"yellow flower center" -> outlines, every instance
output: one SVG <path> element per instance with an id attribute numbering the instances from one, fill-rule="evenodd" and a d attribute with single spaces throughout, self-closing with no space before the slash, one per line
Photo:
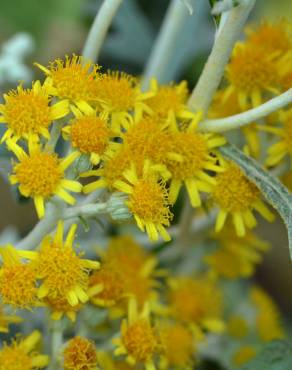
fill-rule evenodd
<path id="1" fill-rule="evenodd" d="M 127 328 L 126 332 L 123 334 L 122 339 L 124 345 L 127 350 L 128 354 L 135 358 L 137 361 L 144 362 L 150 359 L 154 354 L 157 350 L 158 344 L 156 335 L 154 330 L 151 326 L 148 321 L 144 320 L 139 320 Z"/>
<path id="2" fill-rule="evenodd" d="M 172 215 L 169 209 L 167 198 L 168 194 L 164 184 L 162 183 L 157 183 L 153 181 L 145 180 L 140 180 L 134 185 L 132 194 L 130 196 L 128 204 L 129 208 L 132 213 L 137 215 L 143 220 L 151 222 L 155 224 L 163 224 L 168 225 Z"/>
<path id="3" fill-rule="evenodd" d="M 187 96 L 188 92 L 186 87 L 180 91 L 174 86 L 161 86 L 155 96 L 147 100 L 147 104 L 158 116 L 162 118 L 166 118 L 171 110 L 176 113 L 178 113 L 182 106 L 186 101 Z"/>
<path id="4" fill-rule="evenodd" d="M 63 177 L 63 173 L 59 166 L 59 160 L 56 154 L 52 154 L 43 152 L 36 152 L 24 159 L 13 168 L 18 181 L 19 182 L 23 192 L 30 196 L 41 196 L 48 199 L 56 190 L 60 182 Z"/>
<path id="5" fill-rule="evenodd" d="M 256 201 L 260 194 L 258 189 L 252 182 L 247 179 L 239 167 L 234 164 L 229 164 L 225 171 L 221 173 L 219 173 L 216 177 L 217 182 L 213 194 L 213 198 L 220 208 L 229 212 L 239 212 L 249 208 Z"/>
<path id="6" fill-rule="evenodd" d="M 182 156 L 183 160 L 182 162 L 167 160 L 166 165 L 169 170 L 172 174 L 173 178 L 176 179 L 182 180 L 196 176 L 204 167 L 209 152 L 206 140 L 203 134 L 181 132 L 177 132 L 172 135 L 172 139 L 173 151 L 174 152 Z"/>
<path id="7" fill-rule="evenodd" d="M 112 157 L 105 161 L 105 164 L 103 170 L 103 176 L 105 179 L 108 185 L 111 189 L 115 181 L 123 178 L 123 173 L 129 165 L 130 162 L 132 157 L 130 152 L 122 148 L 119 152 Z"/>
<path id="8" fill-rule="evenodd" d="M 23 264 L 19 263 L 14 265 L 4 266 L 2 267 L 0 277 L 0 294 L 4 303 L 13 305 L 19 307 L 23 308 L 28 307 L 32 305 L 36 302 L 36 295 L 37 291 L 36 284 L 36 273 L 34 269 L 28 264 Z"/>
<path id="9" fill-rule="evenodd" d="M 251 92 L 254 89 L 258 89 L 262 90 L 275 85 L 278 80 L 278 75 L 275 64 L 272 58 L 269 58 L 263 48 L 257 48 L 252 45 L 242 48 L 238 48 L 234 54 L 228 68 L 228 78 L 231 84 L 239 90 Z"/>
<path id="10" fill-rule="evenodd" d="M 48 96 L 44 94 L 38 93 L 32 90 L 26 90 L 20 89 L 17 91 L 12 91 L 6 98 L 6 103 L 2 108 L 5 120 L 9 128 L 17 135 L 21 136 L 33 133 L 40 133 L 42 129 L 47 128 L 51 122 L 49 102 Z"/>
<path id="11" fill-rule="evenodd" d="M 82 267 L 80 258 L 76 254 L 72 248 L 66 247 L 61 247 L 53 243 L 49 243 L 42 246 L 39 254 L 38 271 L 40 278 L 44 280 L 45 285 L 49 291 L 49 297 L 65 296 L 71 290 L 78 286 L 85 288 L 87 287 L 88 277 L 87 271 Z"/>
<path id="12" fill-rule="evenodd" d="M 170 366 L 171 367 L 175 367 L 184 368 L 191 363 L 192 357 L 194 353 L 193 338 L 191 332 L 184 326 L 179 324 L 175 324 L 166 328 L 162 332 L 162 339 L 164 350 L 164 354 L 166 357 Z"/>
<path id="13" fill-rule="evenodd" d="M 94 67 L 90 63 L 82 64 L 82 58 L 75 56 L 71 58 L 67 57 L 65 62 L 61 60 L 56 60 L 51 66 L 51 70 L 50 74 L 53 81 L 53 84 L 56 88 L 59 96 L 63 98 L 67 98 L 71 100 L 83 100 L 90 101 L 94 100 L 94 92 L 99 76 L 97 72 L 98 67 Z M 93 67 L 93 69 L 90 73 L 90 69 Z"/>
<path id="14" fill-rule="evenodd" d="M 32 363 L 32 359 L 27 355 L 23 349 L 19 347 L 16 343 L 12 343 L 14 344 L 11 346 L 4 346 L 4 347 L 0 352 L 0 370 L 32 370 L 33 368 Z"/>
<path id="15" fill-rule="evenodd" d="M 112 73 L 103 75 L 97 86 L 96 95 L 100 100 L 104 101 L 109 110 L 118 112 L 122 111 L 126 112 L 134 108 L 136 97 L 136 79 L 133 77 L 124 73 Z"/>
<path id="16" fill-rule="evenodd" d="M 98 362 L 96 349 L 94 343 L 84 338 L 77 336 L 69 341 L 63 353 L 64 359 L 64 370 L 90 370 L 96 367 Z"/>
<path id="17" fill-rule="evenodd" d="M 91 153 L 102 154 L 105 149 L 109 139 L 109 129 L 107 128 L 107 124 L 103 119 L 93 116 L 87 116 L 76 119 L 72 124 L 71 129 L 71 136 L 72 146 L 79 149 L 83 153 Z"/>

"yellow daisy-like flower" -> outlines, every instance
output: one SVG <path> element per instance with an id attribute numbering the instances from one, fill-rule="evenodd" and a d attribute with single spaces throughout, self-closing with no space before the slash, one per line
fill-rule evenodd
<path id="1" fill-rule="evenodd" d="M 63 364 L 64 370 L 98 370 L 98 358 L 97 353 L 94 342 L 80 336 L 76 336 L 67 342 L 65 347 L 63 351 Z"/>
<path id="2" fill-rule="evenodd" d="M 72 57 L 66 56 L 65 60 L 57 59 L 53 62 L 51 62 L 48 68 L 36 63 L 36 66 L 40 68 L 47 76 L 46 83 L 51 86 L 55 96 L 59 97 L 61 99 L 67 99 L 74 103 L 81 108 L 88 105 L 88 103 L 96 102 L 95 91 L 96 85 L 100 79 L 99 66 L 91 63 L 92 62 L 85 62 L 82 56 L 73 55 Z"/>
<path id="3" fill-rule="evenodd" d="M 221 160 L 221 164 L 224 171 L 217 174 L 216 179 L 216 183 L 212 192 L 212 199 L 219 208 L 220 209 L 217 217 L 215 229 L 218 233 L 223 227 L 229 214 L 232 216 L 233 222 L 237 235 L 241 237 L 245 235 L 246 227 L 251 229 L 257 225 L 257 221 L 252 212 L 255 210 L 261 214 L 267 221 L 271 222 L 274 220 L 274 216 L 260 198 L 260 192 L 256 186 L 248 179 L 246 177 L 242 171 L 236 164 Z"/>
<path id="4" fill-rule="evenodd" d="M 37 331 L 33 331 L 30 335 L 25 338 L 18 340 L 13 341 L 9 347 L 5 342 L 3 347 L 0 351 L 0 370 L 35 370 L 43 368 L 47 366 L 49 362 L 49 358 L 47 355 L 43 355 L 39 354 L 35 348 L 41 338 L 41 333 Z"/>
<path id="5" fill-rule="evenodd" d="M 275 127 L 267 126 L 263 127 L 263 129 L 276 135 L 281 139 L 275 143 L 268 148 L 268 156 L 266 161 L 266 165 L 271 166 L 277 165 L 279 163 L 288 155 L 291 157 L 292 153 L 292 108 L 287 111 L 280 113 L 280 120 L 283 124 L 282 127 Z"/>
<path id="6" fill-rule="evenodd" d="M 282 325 L 280 321 L 280 313 L 277 307 L 270 296 L 266 293 L 259 287 L 253 287 L 250 292 L 251 300 L 255 305 L 257 309 L 256 325 L 257 331 L 259 336 L 262 341 L 267 342 L 278 339 L 284 339 L 285 335 Z"/>
<path id="7" fill-rule="evenodd" d="M 161 340 L 163 348 L 162 358 L 160 362 L 160 369 L 165 370 L 171 368 L 179 370 L 190 370 L 194 368 L 194 356 L 196 352 L 194 335 L 189 328 L 179 323 L 170 323 L 162 325 L 161 329 Z"/>
<path id="8" fill-rule="evenodd" d="M 176 320 L 187 324 L 194 328 L 198 325 L 201 327 L 214 332 L 221 332 L 224 328 L 224 324 L 222 321 L 222 294 L 218 285 L 212 280 L 204 276 L 200 276 L 195 278 L 187 277 L 181 277 L 170 279 L 169 284 L 168 300 L 170 313 Z"/>
<path id="9" fill-rule="evenodd" d="M 45 305 L 50 309 L 51 315 L 50 314 L 51 319 L 56 321 L 62 319 L 64 315 L 68 317 L 72 322 L 76 321 L 77 314 L 81 309 L 83 305 L 79 303 L 78 305 L 72 306 L 68 301 L 66 297 L 45 297 L 43 301 Z"/>
<path id="10" fill-rule="evenodd" d="M 76 118 L 72 119 L 69 125 L 65 126 L 62 130 L 66 139 L 69 139 L 73 148 L 79 151 L 80 153 L 89 155 L 91 163 L 95 165 L 99 164 L 99 163 L 107 148 L 111 138 L 115 136 L 113 132 L 109 129 L 108 125 L 107 114 L 100 115 L 96 115 L 95 110 L 88 106 L 82 112 L 76 108 L 72 107 L 72 110 Z"/>
<path id="11" fill-rule="evenodd" d="M 38 298 L 59 299 L 66 298 L 68 302 L 71 306 L 77 306 L 79 302 L 84 303 L 89 299 L 87 293 L 89 274 L 90 269 L 98 269 L 100 265 L 99 262 L 80 258 L 80 255 L 77 255 L 72 246 L 75 236 L 77 227 L 76 223 L 71 226 L 65 241 L 63 243 L 63 237 L 64 227 L 63 222 L 59 221 L 54 239 L 49 235 L 43 239 L 36 261 L 38 272 L 38 278 L 42 281 L 38 291 Z"/>
<path id="12" fill-rule="evenodd" d="M 1 247 L 0 254 L 3 260 L 3 264 L 0 270 L 0 295 L 4 304 L 9 304 L 17 308 L 30 308 L 37 304 L 37 275 L 35 267 L 32 263 L 24 263 L 21 258 L 20 254 L 12 245 L 8 245 L 5 247 Z"/>
<path id="13" fill-rule="evenodd" d="M 278 52 L 271 53 L 267 52 L 265 48 L 256 47 L 251 43 L 237 43 L 234 49 L 230 63 L 226 68 L 226 76 L 230 85 L 226 90 L 227 97 L 231 93 L 236 93 L 240 106 L 242 110 L 247 110 L 250 105 L 257 106 L 262 103 L 263 93 L 268 92 L 275 94 L 279 93 L 278 89 L 279 85 L 279 75 L 277 65 L 274 60 L 279 56 Z"/>
<path id="14" fill-rule="evenodd" d="M 247 321 L 242 317 L 238 315 L 232 315 L 229 320 L 227 324 L 227 330 L 228 334 L 237 339 L 241 339 L 246 337 L 248 334 L 249 329 Z"/>
<path id="15" fill-rule="evenodd" d="M 53 121 L 63 117 L 69 112 L 68 103 L 66 100 L 51 105 L 51 99 L 50 88 L 46 84 L 42 85 L 38 80 L 32 84 L 32 89 L 24 89 L 22 85 L 19 85 L 16 90 L 11 90 L 8 94 L 4 94 L 5 104 L 0 104 L 0 122 L 6 125 L 7 129 L 0 142 L 2 142 L 8 139 L 12 139 L 16 141 L 22 138 L 32 141 L 38 141 L 41 135 L 47 139 L 51 136 L 48 130 Z"/>
<path id="16" fill-rule="evenodd" d="M 186 80 L 176 85 L 177 84 L 161 85 L 160 87 L 156 79 L 151 79 L 150 90 L 154 96 L 147 99 L 146 103 L 156 117 L 161 120 L 162 123 L 167 119 L 173 120 L 173 117 L 188 119 L 193 118 L 194 115 L 188 110 L 186 104 L 187 104 L 188 94 L 189 96 Z"/>
<path id="17" fill-rule="evenodd" d="M 71 205 L 75 203 L 75 199 L 66 191 L 81 192 L 82 186 L 79 182 L 71 180 L 65 178 L 65 171 L 74 161 L 79 156 L 79 152 L 74 152 L 62 159 L 58 158 L 57 154 L 48 152 L 41 149 L 39 145 L 35 143 L 29 146 L 29 153 L 27 153 L 17 144 L 10 140 L 7 143 L 8 148 L 15 154 L 19 162 L 14 164 L 12 175 L 10 175 L 10 180 L 12 184 L 18 184 L 19 191 L 23 196 L 33 198 L 37 213 L 41 219 L 45 213 L 45 202 L 55 194 Z"/>
<path id="18" fill-rule="evenodd" d="M 155 289 L 157 283 L 154 277 L 160 272 L 154 270 L 158 263 L 155 257 L 150 255 L 138 244 L 129 236 L 122 236 L 111 239 L 107 249 L 102 254 L 102 265 L 101 270 L 96 272 L 91 275 L 89 284 L 92 288 L 89 289 L 89 295 L 91 291 L 98 290 L 91 299 L 94 304 L 107 307 L 117 305 L 124 297 L 134 296 L 139 307 L 143 307 L 146 301 L 152 302 L 156 300 L 157 296 Z"/>
<path id="19" fill-rule="evenodd" d="M 6 314 L 4 310 L 4 306 L 0 304 L 0 333 L 7 333 L 9 332 L 9 328 L 8 328 L 10 324 L 16 324 L 22 322 L 22 318 L 20 317 L 19 316 Z"/>
<path id="20" fill-rule="evenodd" d="M 174 130 L 171 135 L 172 151 L 182 158 L 182 161 L 176 161 L 166 158 L 164 163 L 171 174 L 171 180 L 169 194 L 170 201 L 174 203 L 177 199 L 181 186 L 185 184 L 193 207 L 199 207 L 202 202 L 198 191 L 210 192 L 215 182 L 215 178 L 209 175 L 206 171 L 212 171 L 216 172 L 222 170 L 216 164 L 216 159 L 211 154 L 212 149 L 225 144 L 225 139 L 218 135 L 197 133 L 196 128 L 198 116 L 188 127 L 185 131 Z"/>
<path id="21" fill-rule="evenodd" d="M 132 365 L 139 364 L 144 364 L 146 370 L 155 370 L 156 368 L 153 360 L 155 355 L 159 354 L 161 351 L 160 337 L 155 327 L 150 323 L 150 313 L 147 304 L 143 309 L 142 313 L 138 314 L 137 304 L 134 299 L 130 299 L 129 304 L 129 308 L 128 319 L 122 321 L 121 330 L 121 338 L 116 339 L 112 342 L 118 346 L 115 351 L 115 355 L 125 355 L 127 356 L 126 360 Z"/>
<path id="22" fill-rule="evenodd" d="M 261 240 L 250 232 L 247 232 L 244 237 L 238 237 L 232 228 L 230 228 L 227 224 L 222 231 L 213 238 L 219 240 L 220 245 L 218 249 L 205 257 L 205 260 L 211 269 L 212 272 L 227 279 L 248 278 L 254 274 L 256 265 L 262 261 L 262 254 L 269 249 L 269 244 Z"/>
<path id="23" fill-rule="evenodd" d="M 165 168 L 162 166 L 151 166 L 150 161 L 145 161 L 142 178 L 138 176 L 134 166 L 130 169 L 124 172 L 125 181 L 120 180 L 116 181 L 114 185 L 116 189 L 130 195 L 126 204 L 133 215 L 137 224 L 141 231 L 146 231 L 150 239 L 154 241 L 158 239 L 158 233 L 162 236 L 165 241 L 169 241 L 170 237 L 164 227 L 168 227 L 172 218 L 172 214 L 170 210 L 170 203 L 168 197 L 168 193 L 165 182 L 163 180 L 159 180 L 160 177 L 159 172 L 165 172 Z"/>
<path id="24" fill-rule="evenodd" d="M 121 125 L 124 126 L 128 124 L 128 121 L 132 119 L 129 112 L 134 111 L 135 116 L 139 118 L 142 117 L 144 111 L 149 112 L 149 109 L 144 102 L 148 97 L 154 95 L 151 93 L 142 93 L 139 85 L 137 79 L 132 76 L 122 72 L 114 71 L 110 71 L 103 75 L 96 86 L 96 90 L 95 92 L 97 100 L 100 101 L 100 108 L 104 111 L 110 114 L 112 129 L 119 129 Z"/>
<path id="25" fill-rule="evenodd" d="M 264 20 L 261 24 L 255 27 L 248 27 L 246 31 L 248 37 L 248 41 L 256 47 L 264 48 L 271 53 L 275 51 L 279 51 L 283 53 L 287 52 L 291 48 L 292 44 L 291 38 L 292 32 L 292 25 L 288 20 L 282 19 L 277 22 L 272 23 L 268 21 Z"/>

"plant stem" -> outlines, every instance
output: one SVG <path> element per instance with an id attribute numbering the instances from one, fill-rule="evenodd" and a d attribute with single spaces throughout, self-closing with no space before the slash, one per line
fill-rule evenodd
<path id="1" fill-rule="evenodd" d="M 184 205 L 180 219 L 179 226 L 179 230 L 178 234 L 177 243 L 180 247 L 185 248 L 188 246 L 189 239 L 190 235 L 190 230 L 192 222 L 192 216 L 194 212 L 194 210 L 187 195 L 185 197 Z"/>
<path id="2" fill-rule="evenodd" d="M 52 320 L 51 343 L 51 363 L 50 368 L 51 370 L 55 370 L 59 369 L 58 358 L 63 342 L 63 336 L 62 323 L 61 319 L 56 321 Z"/>
<path id="3" fill-rule="evenodd" d="M 209 120 L 202 121 L 199 125 L 200 131 L 213 132 L 219 133 L 238 128 L 249 124 L 263 118 L 276 111 L 292 103 L 292 89 L 290 89 L 282 94 L 255 108 L 239 114 L 232 116 L 224 118 Z"/>
<path id="4" fill-rule="evenodd" d="M 114 17 L 118 10 L 123 0 L 104 0 L 97 14 L 90 30 L 82 52 L 83 57 L 92 61 L 96 61 L 98 59 L 99 53 L 106 36 L 108 30 Z"/>
<path id="5" fill-rule="evenodd" d="M 164 72 L 167 68 L 167 66 L 177 48 L 176 39 L 181 30 L 184 26 L 186 17 L 189 17 L 190 15 L 186 6 L 181 0 L 172 0 L 166 14 L 160 31 L 153 48 L 145 69 L 142 87 L 145 91 L 149 86 L 150 79 L 154 77 L 160 82 Z M 190 1 L 194 3 L 194 0 Z"/>
<path id="6" fill-rule="evenodd" d="M 229 59 L 235 43 L 239 36 L 250 13 L 255 4 L 256 0 L 250 0 L 248 3 L 240 5 L 230 11 L 220 32 L 216 38 L 213 47 L 203 71 L 195 88 L 193 91 L 188 103 L 189 107 L 192 111 L 202 111 L 206 113 L 209 107 L 213 97 L 219 85 L 224 73 L 225 67 Z"/>

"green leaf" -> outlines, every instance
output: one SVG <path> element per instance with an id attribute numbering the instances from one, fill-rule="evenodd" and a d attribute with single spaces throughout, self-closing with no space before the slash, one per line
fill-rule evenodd
<path id="1" fill-rule="evenodd" d="M 284 221 L 287 228 L 289 243 L 290 257 L 292 260 L 292 197 L 288 190 L 283 185 L 280 181 L 265 170 L 261 166 L 258 162 L 243 153 L 235 147 L 230 145 L 226 145 L 220 149 L 220 151 L 224 157 L 233 161 L 242 169 L 245 174 L 260 190 L 268 203 L 270 203 L 278 212 Z"/>
<path id="2" fill-rule="evenodd" d="M 264 348 L 256 357 L 238 370 L 292 370 L 292 349 L 291 344 L 285 341 L 274 341 L 267 344 Z"/>

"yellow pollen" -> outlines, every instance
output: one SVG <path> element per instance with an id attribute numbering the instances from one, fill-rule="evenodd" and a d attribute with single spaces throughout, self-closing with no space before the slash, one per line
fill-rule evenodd
<path id="1" fill-rule="evenodd" d="M 157 350 L 158 344 L 156 333 L 147 320 L 141 320 L 143 319 L 137 321 L 127 328 L 126 332 L 122 336 L 122 341 L 129 355 L 130 355 L 138 361 L 144 362 L 150 359 Z"/>
<path id="2" fill-rule="evenodd" d="M 132 194 L 130 196 L 128 204 L 130 211 L 134 214 L 139 216 L 142 220 L 149 221 L 155 224 L 168 224 L 170 219 L 173 217 L 169 209 L 169 206 L 167 198 L 168 194 L 166 189 L 165 184 L 147 180 L 141 179 L 134 185 Z"/>
<path id="3" fill-rule="evenodd" d="M 41 133 L 42 129 L 46 129 L 51 124 L 50 109 L 49 104 L 50 100 L 47 94 L 37 92 L 31 89 L 24 90 L 20 88 L 9 93 L 6 98 L 6 103 L 2 109 L 4 116 L 8 126 L 13 132 L 15 134 L 21 136 L 32 133 Z"/>
<path id="4" fill-rule="evenodd" d="M 96 91 L 96 95 L 100 100 L 104 101 L 109 110 L 118 112 L 123 111 L 128 111 L 134 108 L 136 96 L 135 88 L 137 83 L 135 78 L 131 76 L 124 73 L 114 72 L 108 74 L 104 74 L 98 83 Z"/>
<path id="5" fill-rule="evenodd" d="M 53 243 L 49 243 L 43 245 L 39 253 L 38 273 L 41 279 L 43 279 L 46 287 L 48 288 L 49 292 L 48 296 L 54 298 L 60 296 L 66 297 L 68 292 L 78 286 L 87 289 L 88 274 L 82 265 L 82 261 L 72 248 L 65 247 L 61 247 Z"/>
<path id="6" fill-rule="evenodd" d="M 186 87 L 180 91 L 174 86 L 161 86 L 155 96 L 147 100 L 147 105 L 153 110 L 155 114 L 162 118 L 166 118 L 171 110 L 177 114 L 180 110 L 182 105 L 185 104 L 187 98 L 188 92 Z"/>
<path id="7" fill-rule="evenodd" d="M 36 300 L 36 295 L 37 291 L 36 284 L 36 273 L 30 264 L 22 264 L 20 263 L 18 264 L 3 266 L 1 270 L 0 279 L 0 294 L 4 304 L 10 304 L 17 307 L 24 308 L 30 307 L 30 306 L 35 304 Z"/>
<path id="8" fill-rule="evenodd" d="M 63 177 L 63 172 L 60 168 L 59 164 L 59 160 L 56 154 L 52 154 L 38 151 L 24 159 L 14 167 L 15 175 L 24 194 L 28 196 L 40 196 L 47 198 L 53 195 Z"/>
<path id="9" fill-rule="evenodd" d="M 65 61 L 58 59 L 53 63 L 51 64 L 50 71 L 50 75 L 52 79 L 54 87 L 56 87 L 58 95 L 63 98 L 68 98 L 72 100 L 94 100 L 94 91 L 99 78 L 98 67 L 88 63 L 84 64 L 82 58 L 83 57 L 73 56 L 72 58 L 66 57 Z M 92 67 L 94 70 L 90 71 Z"/>
<path id="10" fill-rule="evenodd" d="M 169 170 L 172 174 L 173 178 L 176 179 L 183 180 L 188 178 L 192 178 L 198 174 L 204 167 L 209 151 L 207 146 L 207 142 L 205 138 L 202 134 L 182 132 L 178 132 L 173 134 L 172 135 L 172 139 L 173 151 L 183 157 L 183 161 L 179 162 L 168 160 L 166 161 L 166 165 Z"/>
<path id="11" fill-rule="evenodd" d="M 106 121 L 98 117 L 92 116 L 83 116 L 85 117 L 78 118 L 73 121 L 71 128 L 71 136 L 72 146 L 79 149 L 83 153 L 91 153 L 102 154 L 104 151 L 108 143 L 110 134 Z"/>
<path id="12" fill-rule="evenodd" d="M 242 211 L 252 206 L 254 202 L 258 199 L 260 193 L 258 189 L 253 183 L 248 180 L 239 167 L 234 164 L 230 163 L 224 172 L 220 173 L 216 177 L 217 181 L 214 189 L 213 196 L 216 203 L 224 210 L 231 212 L 235 212 Z"/>
<path id="13" fill-rule="evenodd" d="M 248 45 L 241 48 L 240 47 L 236 48 L 234 54 L 228 67 L 227 68 L 227 75 L 230 83 L 238 89 L 249 92 L 256 88 L 262 90 L 275 85 L 278 81 L 278 74 L 273 58 L 267 56 L 265 51 L 261 48 L 257 48 L 252 45 Z"/>
<path id="14" fill-rule="evenodd" d="M 90 370 L 97 369 L 98 360 L 97 355 L 96 349 L 94 343 L 87 339 L 79 336 L 76 336 L 67 343 L 66 347 L 63 352 L 64 362 L 64 370 Z"/>
<path id="15" fill-rule="evenodd" d="M 10 346 L 6 346 L 5 344 L 4 348 L 0 351 L 0 370 L 31 370 L 35 368 L 32 365 L 32 360 L 30 356 L 25 352 L 25 350 L 18 346 L 16 342 L 15 342 Z"/>

